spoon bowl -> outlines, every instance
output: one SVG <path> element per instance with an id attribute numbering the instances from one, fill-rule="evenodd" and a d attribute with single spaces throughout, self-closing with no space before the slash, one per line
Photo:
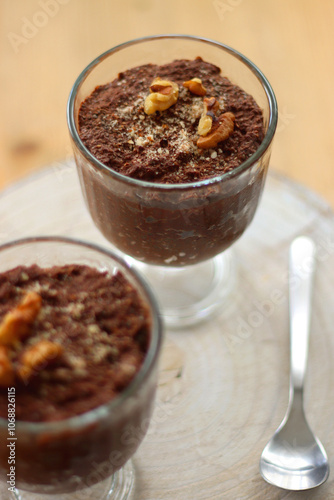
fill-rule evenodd
<path id="1" fill-rule="evenodd" d="M 290 332 L 291 354 L 290 394 L 288 407 L 285 417 L 273 436 L 263 450 L 260 461 L 260 471 L 263 478 L 269 483 L 288 490 L 304 490 L 314 488 L 325 482 L 329 474 L 329 463 L 324 447 L 311 430 L 306 418 L 303 405 L 303 397 L 304 381 L 307 364 L 312 285 L 315 263 L 315 245 L 311 239 L 304 237 L 298 237 L 292 244 L 290 250 Z"/>
<path id="2" fill-rule="evenodd" d="M 320 485 L 328 478 L 329 472 L 329 467 L 326 453 L 319 439 L 315 437 L 310 428 L 305 416 L 302 405 L 297 403 L 295 398 L 294 410 L 286 417 L 264 449 L 260 461 L 260 468 L 262 476 L 271 484 L 290 490 L 303 490 L 312 488 Z"/>

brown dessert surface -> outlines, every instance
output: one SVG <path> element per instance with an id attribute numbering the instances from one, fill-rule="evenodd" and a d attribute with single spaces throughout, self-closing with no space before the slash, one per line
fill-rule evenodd
<path id="1" fill-rule="evenodd" d="M 172 184 L 194 182 L 219 175 L 234 169 L 255 153 L 263 139 L 264 131 L 262 111 L 252 97 L 221 74 L 220 68 L 197 57 L 193 60 L 177 60 L 160 66 L 152 64 L 148 64 L 126 70 L 111 82 L 97 87 L 81 105 L 79 113 L 79 134 L 85 146 L 102 163 L 121 174 L 145 181 Z M 201 80 L 206 92 L 206 97 L 214 97 L 219 103 L 219 113 L 233 113 L 235 118 L 233 134 L 213 148 L 203 149 L 197 146 L 199 121 L 203 112 L 203 96 L 194 94 L 182 84 L 195 78 Z M 144 104 L 153 80 L 157 77 L 170 80 L 179 86 L 177 102 L 165 110 L 147 115 L 144 110 Z"/>
<path id="2" fill-rule="evenodd" d="M 41 422 L 54 421 L 81 414 L 111 400 L 126 388 L 140 368 L 146 355 L 150 339 L 150 314 L 138 293 L 120 271 L 112 275 L 89 266 L 77 265 L 56 266 L 46 269 L 33 265 L 28 267 L 19 267 L 0 274 L 0 325 L 9 325 L 16 321 L 26 321 L 27 328 L 20 333 L 21 337 L 10 344 L 4 334 L 2 349 L 6 350 L 14 372 L 15 400 L 15 415 L 17 420 Z M 23 304 L 38 296 L 41 300 L 37 315 L 22 316 Z M 0 416 L 7 419 L 8 403 L 7 388 L 3 386 L 0 390 Z M 32 370 L 25 364 L 29 353 L 40 349 L 42 357 Z M 53 349 L 49 355 L 44 354 L 51 344 Z"/>

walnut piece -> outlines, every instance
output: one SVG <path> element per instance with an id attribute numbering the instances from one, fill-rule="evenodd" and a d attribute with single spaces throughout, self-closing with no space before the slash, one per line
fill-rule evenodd
<path id="1" fill-rule="evenodd" d="M 184 82 L 183 85 L 186 89 L 187 87 L 191 93 L 198 96 L 205 96 L 206 94 L 206 90 L 202 83 L 202 80 L 199 78 L 194 78 L 192 79 Z"/>
<path id="2" fill-rule="evenodd" d="M 203 103 L 203 110 L 198 126 L 198 134 L 202 136 L 206 136 L 210 131 L 213 125 L 213 122 L 216 121 L 215 113 L 219 110 L 219 102 L 213 97 L 208 98 L 204 98 Z"/>
<path id="3" fill-rule="evenodd" d="M 5 346 L 12 346 L 29 335 L 32 325 L 40 310 L 42 302 L 40 295 L 35 292 L 28 292 L 18 306 L 7 313 L 4 317 L 0 326 L 0 345 Z"/>
<path id="4" fill-rule="evenodd" d="M 217 122 L 210 132 L 210 133 L 205 136 L 200 137 L 197 141 L 197 146 L 202 149 L 208 149 L 216 147 L 218 143 L 225 140 L 233 133 L 235 117 L 233 113 L 227 112 L 221 115 L 217 120 Z"/>
<path id="5" fill-rule="evenodd" d="M 17 371 L 18 376 L 25 382 L 28 382 L 35 373 L 40 371 L 58 359 L 62 354 L 64 349 L 61 345 L 47 340 L 42 340 L 27 349 L 23 352 L 20 361 L 20 365 Z"/>
<path id="6" fill-rule="evenodd" d="M 167 109 L 177 102 L 179 89 L 177 84 L 173 82 L 168 80 L 164 80 L 157 77 L 153 81 L 150 87 L 150 94 L 146 97 L 144 105 L 144 110 L 147 115 L 153 114 L 157 111 L 163 111 Z"/>
<path id="7" fill-rule="evenodd" d="M 14 385 L 15 377 L 14 369 L 9 356 L 8 350 L 6 346 L 0 346 L 0 387 L 9 387 Z"/>

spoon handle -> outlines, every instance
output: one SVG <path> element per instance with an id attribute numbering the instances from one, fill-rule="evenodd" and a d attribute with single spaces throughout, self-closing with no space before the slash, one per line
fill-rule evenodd
<path id="1" fill-rule="evenodd" d="M 292 243 L 290 249 L 290 277 L 289 281 L 290 327 L 291 359 L 291 381 L 292 389 L 302 391 L 307 364 L 311 309 L 312 286 L 315 266 L 315 244 L 310 238 L 302 236 L 295 239 Z"/>

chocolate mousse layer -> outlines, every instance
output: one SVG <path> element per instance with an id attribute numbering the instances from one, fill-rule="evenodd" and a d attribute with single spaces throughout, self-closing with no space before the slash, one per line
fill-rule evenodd
<path id="1" fill-rule="evenodd" d="M 0 275 L 0 417 L 7 418 L 8 405 L 7 388 L 14 385 L 16 394 L 15 416 L 18 421 L 48 422 L 60 420 L 84 413 L 110 401 L 127 387 L 142 365 L 150 340 L 150 319 L 148 311 L 133 287 L 119 271 L 115 276 L 84 265 L 55 266 L 46 270 L 34 265 L 30 267 L 18 267 Z"/>
<path id="2" fill-rule="evenodd" d="M 241 172 L 234 173 L 237 167 L 257 151 L 264 138 L 265 129 L 262 111 L 252 97 L 222 74 L 220 68 L 197 57 L 193 60 L 177 60 L 161 66 L 150 64 L 128 69 L 111 82 L 97 87 L 81 104 L 78 114 L 79 136 L 88 150 L 108 168 L 101 168 L 93 162 L 74 145 L 77 166 L 84 196 L 94 222 L 105 237 L 124 253 L 148 264 L 178 267 L 195 264 L 211 258 L 224 251 L 240 237 L 253 218 L 262 192 L 268 166 L 269 152 Z M 114 171 L 123 175 L 116 177 Z M 133 179 L 146 182 L 133 182 Z"/>
<path id="3" fill-rule="evenodd" d="M 102 163 L 121 174 L 145 181 L 171 184 L 193 182 L 222 174 L 235 168 L 252 155 L 258 148 L 264 136 L 262 111 L 253 98 L 221 74 L 220 68 L 203 60 L 199 57 L 194 60 L 177 60 L 161 66 L 150 64 L 133 68 L 123 72 L 114 81 L 96 88 L 82 104 L 79 113 L 79 131 L 81 139 L 89 151 Z M 198 125 L 203 111 L 204 97 L 216 99 L 218 107 L 215 112 L 216 118 L 225 113 L 232 113 L 234 117 L 234 129 L 232 134 L 214 147 L 203 149 L 197 145 L 198 137 Z M 176 102 L 166 109 L 148 115 L 145 109 L 145 101 L 155 78 L 169 81 L 178 86 L 178 94 Z M 199 92 L 184 84 L 194 79 L 200 80 L 205 93 Z"/>
<path id="4" fill-rule="evenodd" d="M 6 482 L 15 469 L 15 486 L 20 489 L 37 492 L 44 495 L 77 491 L 91 486 L 105 479 L 121 468 L 137 449 L 147 430 L 153 406 L 156 383 L 156 365 L 131 392 L 129 386 L 146 358 L 153 334 L 150 307 L 134 284 L 120 272 L 108 273 L 86 265 L 74 264 L 42 269 L 36 265 L 26 267 L 20 266 L 0 274 L 0 442 L 9 444 L 15 451 L 15 466 L 9 460 L 9 448 L 0 446 L 0 479 Z M 102 406 L 110 401 L 116 404 Z"/>

